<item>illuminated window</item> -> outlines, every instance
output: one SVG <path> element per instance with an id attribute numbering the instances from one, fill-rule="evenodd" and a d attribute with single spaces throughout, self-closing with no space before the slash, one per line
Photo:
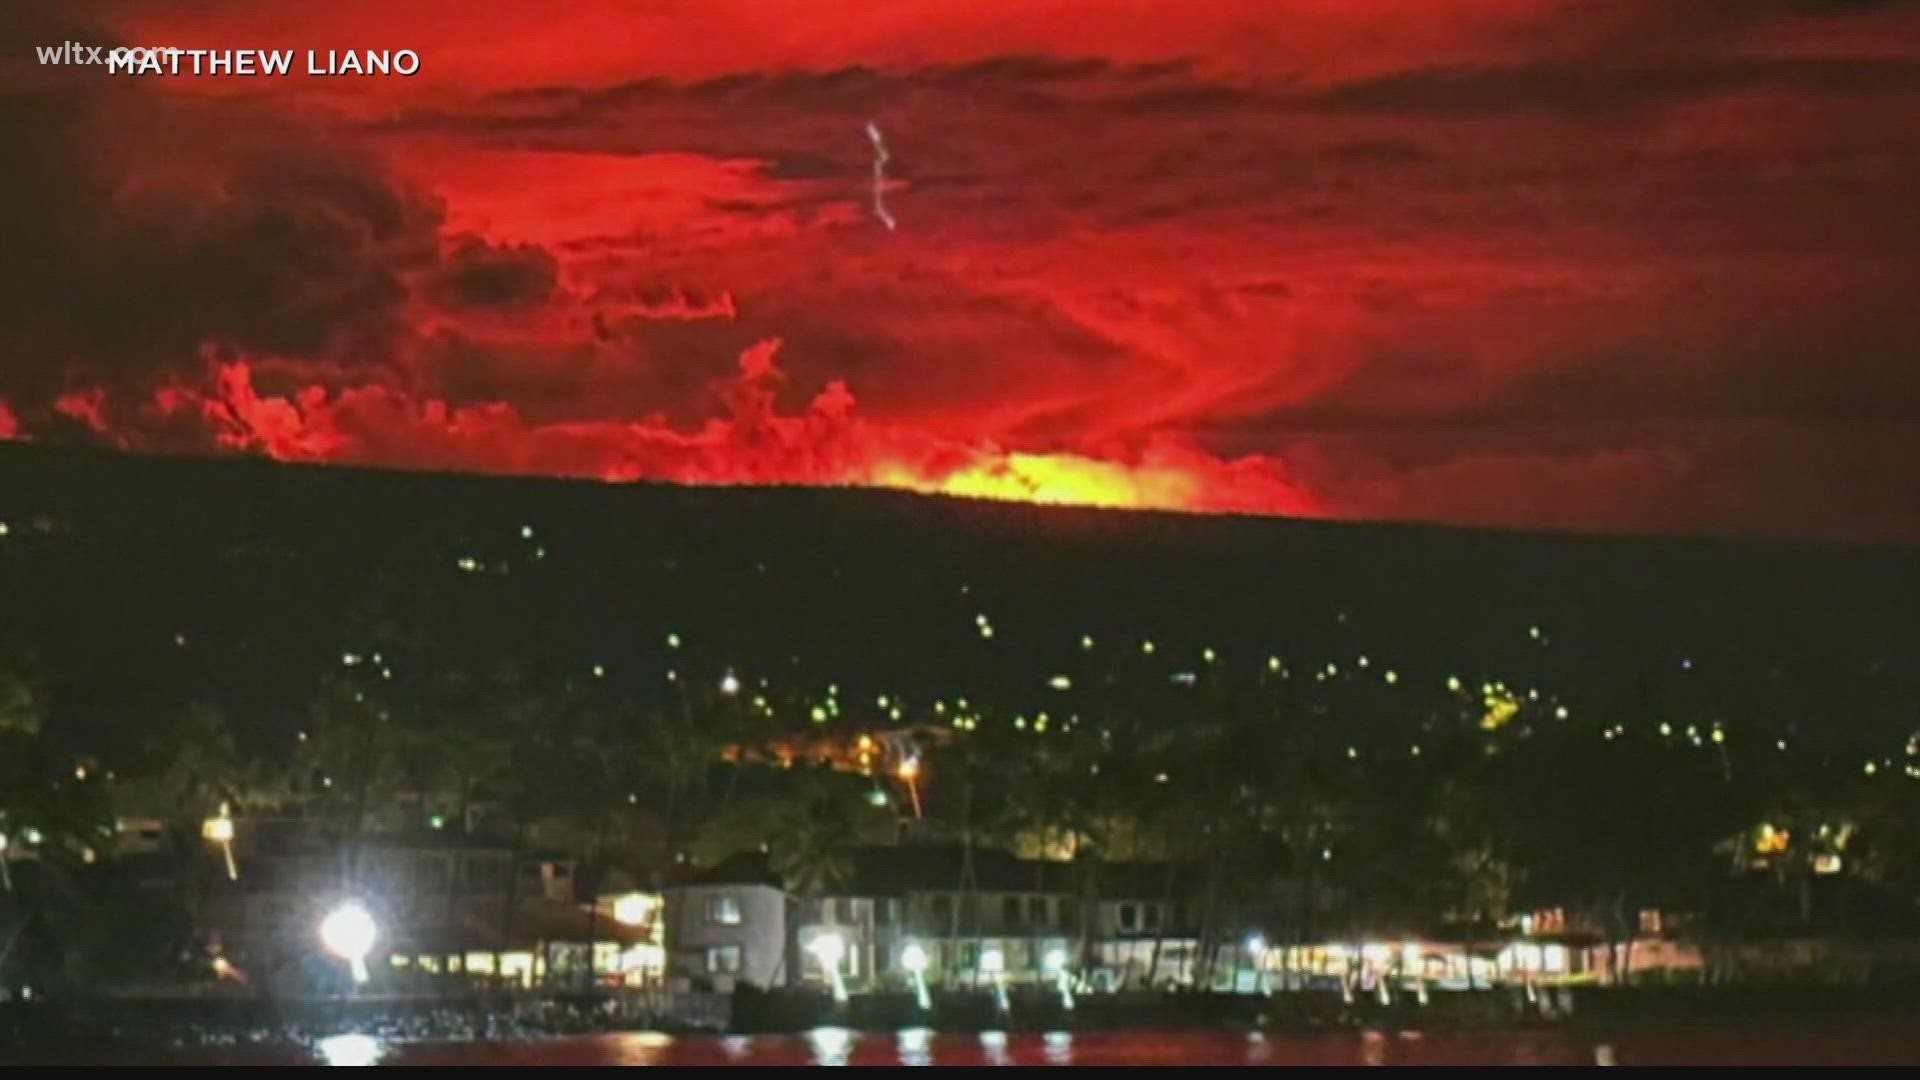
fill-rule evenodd
<path id="1" fill-rule="evenodd" d="M 739 925 L 743 919 L 738 898 L 728 895 L 721 895 L 710 898 L 708 906 L 708 922 L 717 925 Z"/>
<path id="2" fill-rule="evenodd" d="M 742 949 L 739 945 L 709 946 L 706 955 L 706 969 L 709 974 L 724 975 L 735 975 L 740 972 L 742 964 Z"/>

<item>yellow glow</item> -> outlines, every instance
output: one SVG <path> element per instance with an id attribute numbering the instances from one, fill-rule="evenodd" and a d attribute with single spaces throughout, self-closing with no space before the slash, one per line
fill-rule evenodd
<path id="1" fill-rule="evenodd" d="M 1520 711 L 1520 703 L 1510 694 L 1493 692 L 1490 687 L 1484 701 L 1486 709 L 1480 724 L 1483 730 L 1495 731 L 1505 726 Z"/>
<path id="2" fill-rule="evenodd" d="M 613 905 L 613 914 L 616 921 L 626 926 L 638 926 L 645 923 L 654 906 L 654 902 L 652 898 L 640 893 L 628 893 L 617 898 Z"/>
<path id="3" fill-rule="evenodd" d="M 1193 505 L 1201 493 L 1194 477 L 1182 470 L 1104 462 L 1071 455 L 1014 453 L 955 472 L 939 481 L 929 481 L 903 469 L 882 469 L 879 484 L 966 497 L 1054 504 L 1121 508 L 1144 507 L 1183 509 Z"/>
<path id="4" fill-rule="evenodd" d="M 920 765 L 917 758 L 908 758 L 901 762 L 897 769 L 897 774 L 903 781 L 912 781 L 919 775 Z"/>

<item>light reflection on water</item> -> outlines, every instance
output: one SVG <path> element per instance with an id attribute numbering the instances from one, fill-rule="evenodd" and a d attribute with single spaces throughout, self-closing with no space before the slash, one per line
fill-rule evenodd
<path id="1" fill-rule="evenodd" d="M 852 1047 L 856 1040 L 854 1033 L 848 1029 L 839 1027 L 819 1027 L 809 1032 L 807 1037 L 813 1049 L 814 1064 L 825 1066 L 838 1066 L 847 1065 Z"/>
<path id="2" fill-rule="evenodd" d="M 925 1026 L 900 1030 L 897 1036 L 900 1064 L 907 1066 L 930 1066 L 935 1062 L 931 1051 L 933 1031 Z"/>
<path id="3" fill-rule="evenodd" d="M 323 1062 L 329 1066 L 370 1066 L 378 1064 L 384 1053 L 384 1048 L 379 1040 L 365 1034 L 342 1034 L 318 1040 L 316 1048 Z"/>
<path id="4" fill-rule="evenodd" d="M 1067 1065 L 1072 1063 L 1072 1037 L 1070 1033 L 1061 1031 L 1047 1033 L 1044 1037 L 1044 1060 L 1047 1065 Z"/>
<path id="5" fill-rule="evenodd" d="M 798 1035 L 672 1036 L 655 1033 L 589 1035 L 529 1041 L 423 1043 L 387 1042 L 369 1035 L 343 1034 L 316 1042 L 314 1058 L 327 1064 L 580 1065 L 1166 1065 L 1645 1064 L 1920 1064 L 1920 1035 L 1907 1023 L 1857 1021 L 1828 1024 L 1644 1025 L 1583 1034 L 1573 1028 L 1454 1032 L 1383 1031 L 1310 1033 L 1201 1031 L 938 1032 L 923 1026 L 892 1032 L 857 1032 L 844 1027 L 822 1027 Z M 231 1048 L 182 1052 L 170 1064 L 242 1063 Z"/>

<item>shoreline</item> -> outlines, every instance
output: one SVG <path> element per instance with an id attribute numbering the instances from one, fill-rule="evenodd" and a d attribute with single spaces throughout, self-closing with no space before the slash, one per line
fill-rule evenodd
<path id="1" fill-rule="evenodd" d="M 788 1036 L 828 1027 L 873 1034 L 924 1031 L 942 1034 L 1081 1032 L 1232 1031 L 1295 1035 L 1391 1032 L 1433 1034 L 1564 1029 L 1590 1035 L 1745 1022 L 1831 1023 L 1920 1017 L 1920 986 L 1787 985 L 1739 987 L 1550 988 L 1530 996 L 1519 987 L 1435 994 L 1423 1005 L 1408 994 L 1384 1006 L 1370 997 L 1345 1003 L 1337 993 L 1297 992 L 1267 996 L 1147 993 L 1082 999 L 1072 1011 L 1016 997 L 1004 1013 L 984 994 L 941 995 L 931 1013 L 920 1011 L 909 995 L 863 995 L 837 1007 L 821 994 L 762 994 L 734 1000 L 723 1023 L 687 1023 L 659 1010 L 632 1010 L 610 995 L 573 994 L 503 1000 L 488 997 L 285 1001 L 250 999 L 96 999 L 0 1005 L 0 1060 L 75 1051 L 140 1053 L 206 1049 L 311 1050 L 329 1037 L 363 1035 L 393 1044 L 530 1043 L 604 1034 L 651 1033 L 675 1037 Z"/>

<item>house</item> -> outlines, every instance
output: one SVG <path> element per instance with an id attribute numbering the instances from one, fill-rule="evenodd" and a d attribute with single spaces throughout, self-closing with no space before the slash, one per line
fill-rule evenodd
<path id="1" fill-rule="evenodd" d="M 762 857 L 733 860 L 663 889 L 665 916 L 666 974 L 670 987 L 728 992 L 743 984 L 769 988 L 788 984 L 787 955 L 788 895 Z"/>
<path id="2" fill-rule="evenodd" d="M 916 974 L 932 986 L 963 987 L 1049 983 L 1065 969 L 1090 988 L 1113 989 L 1139 984 L 1157 954 L 1161 979 L 1190 980 L 1198 942 L 1194 905 L 1181 887 L 1193 877 L 1162 866 L 1102 866 L 1088 920 L 1083 922 L 1083 869 L 1067 863 L 1025 859 L 994 849 L 965 850 L 953 845 L 902 845 L 858 849 L 850 853 L 848 879 L 827 895 L 799 899 L 785 893 L 763 856 L 742 856 L 666 890 L 670 981 L 724 991 L 743 981 L 766 987 L 796 984 L 828 987 L 833 981 L 827 962 L 836 964 L 841 985 L 848 991 L 900 990 L 912 985 Z"/>
<path id="3" fill-rule="evenodd" d="M 195 924 L 228 969 L 241 973 L 250 984 L 299 992 L 338 973 L 339 963 L 319 946 L 318 927 L 329 912 L 350 901 L 370 913 L 378 930 L 367 963 L 371 982 L 381 989 L 410 989 L 454 979 L 496 986 L 584 985 L 591 969 L 594 978 L 644 976 L 660 967 L 658 920 L 622 920 L 575 896 L 575 861 L 556 852 L 518 851 L 510 844 L 445 831 L 341 841 L 299 819 L 253 819 L 235 834 L 231 876 L 224 858 L 211 852 L 193 865 L 183 891 Z"/>

